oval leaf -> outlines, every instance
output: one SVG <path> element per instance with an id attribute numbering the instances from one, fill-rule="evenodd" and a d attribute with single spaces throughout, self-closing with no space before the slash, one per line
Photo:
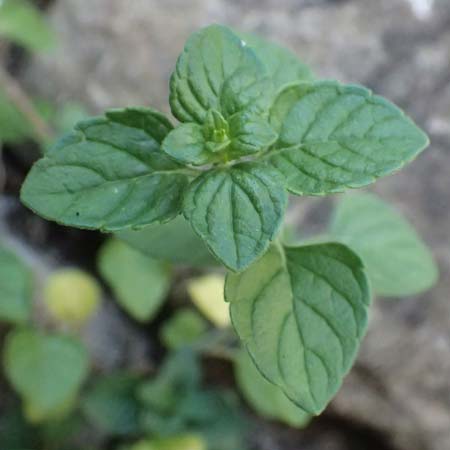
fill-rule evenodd
<path id="1" fill-rule="evenodd" d="M 32 275 L 30 271 L 18 257 L 10 251 L 0 247 L 0 320 L 4 320 L 19 324 L 27 321 L 30 315 L 31 305 Z"/>
<path id="2" fill-rule="evenodd" d="M 228 116 L 243 109 L 251 109 L 258 106 L 266 97 L 267 87 L 267 81 L 264 77 L 264 68 L 251 50 L 245 46 L 242 40 L 226 27 L 218 25 L 212 25 L 195 33 L 189 38 L 183 51 L 178 60 L 170 82 L 170 103 L 172 112 L 176 118 L 183 122 L 191 122 L 204 123 L 208 111 L 212 109 L 219 111 Z"/>
<path id="3" fill-rule="evenodd" d="M 202 175 L 192 182 L 186 194 L 184 205 L 184 213 L 195 231 L 205 242 L 216 257 L 231 270 L 238 271 L 242 270 L 263 254 L 278 231 L 283 218 L 287 202 L 287 194 L 273 170 L 260 164 L 252 163 L 243 163 L 228 168 L 213 170 Z"/>
<path id="4" fill-rule="evenodd" d="M 97 118 L 77 124 L 74 133 L 64 138 L 40 160 L 33 166 L 22 188 L 21 198 L 24 204 L 45 218 L 70 226 L 111 231 L 132 227 L 140 227 L 155 222 L 167 221 L 179 213 L 181 196 L 188 182 L 186 175 L 160 150 L 160 143 L 171 127 L 169 122 L 160 114 L 152 110 L 143 108 L 111 111 L 105 118 Z"/>
<path id="5" fill-rule="evenodd" d="M 156 315 L 166 296 L 170 285 L 170 271 L 167 264 L 149 258 L 121 241 L 112 239 L 106 242 L 100 251 L 98 261 L 99 272 L 111 287 L 120 305 L 136 320 L 145 321 L 151 320 Z"/>
<path id="6" fill-rule="evenodd" d="M 226 283 L 225 296 L 230 303 L 232 322 L 237 332 L 262 374 L 270 381 L 280 387 L 295 404 L 310 414 L 317 414 L 321 412 L 338 390 L 345 375 L 352 365 L 367 325 L 367 315 L 370 299 L 368 284 L 361 261 L 352 251 L 342 244 L 330 243 L 293 248 L 280 249 L 272 247 L 264 257 L 242 274 L 228 275 Z"/>
<path id="7" fill-rule="evenodd" d="M 386 296 L 407 296 L 417 294 L 430 288 L 437 281 L 438 273 L 436 265 L 430 252 L 410 224 L 393 209 L 376 196 L 365 193 L 348 196 L 340 201 L 335 212 L 330 231 L 333 237 L 345 243 L 361 256 L 366 265 L 374 289 L 378 294 Z"/>
<path id="8" fill-rule="evenodd" d="M 32 330 L 16 330 L 8 335 L 5 346 L 4 355 L 4 365 L 6 375 L 13 386 L 21 396 L 26 405 L 32 409 L 34 420 L 43 420 L 65 407 L 76 395 L 88 371 L 88 358 L 87 353 L 80 343 L 68 337 L 56 335 L 45 335 Z"/>
<path id="9" fill-rule="evenodd" d="M 393 104 L 362 87 L 340 85 L 334 82 L 320 82 L 316 83 L 301 83 L 289 86 L 281 92 L 271 110 L 270 116 L 271 124 L 279 133 L 278 150 L 273 152 L 268 158 L 271 164 L 285 176 L 287 189 L 296 195 L 318 195 L 343 191 L 348 188 L 360 187 L 373 182 L 378 178 L 396 171 L 419 154 L 428 144 L 428 137 Z"/>

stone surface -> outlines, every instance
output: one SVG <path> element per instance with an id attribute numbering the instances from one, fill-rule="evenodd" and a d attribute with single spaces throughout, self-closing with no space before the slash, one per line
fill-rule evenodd
<path id="1" fill-rule="evenodd" d="M 291 433 L 264 425 L 257 439 L 260 449 L 311 449 L 443 450 L 450 449 L 450 280 L 450 3 L 446 0 L 343 0 L 339 1 L 273 0 L 132 0 L 58 0 L 53 6 L 51 17 L 61 37 L 61 47 L 52 54 L 34 59 L 23 75 L 29 87 L 55 101 L 82 100 L 94 113 L 108 107 L 136 104 L 151 105 L 167 111 L 168 79 L 176 57 L 189 33 L 200 26 L 213 22 L 221 22 L 249 31 L 255 31 L 288 45 L 314 68 L 319 77 L 365 84 L 398 103 L 430 133 L 432 141 L 430 149 L 397 175 L 376 183 L 375 190 L 393 203 L 409 218 L 433 249 L 440 266 L 441 278 L 435 289 L 421 296 L 400 301 L 380 300 L 375 303 L 370 330 L 356 366 L 346 381 L 344 387 L 323 418 L 318 418 L 307 432 Z M 322 222 L 329 203 L 319 204 L 317 200 L 300 199 L 294 204 L 293 217 L 305 217 L 305 224 L 316 226 Z M 357 447 L 343 437 L 344 431 L 354 437 Z M 366 441 L 356 439 L 362 429 L 367 437 Z"/>

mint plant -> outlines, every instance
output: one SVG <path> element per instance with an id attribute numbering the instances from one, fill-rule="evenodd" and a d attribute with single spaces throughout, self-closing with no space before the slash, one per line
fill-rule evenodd
<path id="1" fill-rule="evenodd" d="M 24 204 L 41 216 L 64 225 L 116 233 L 140 248 L 140 236 L 146 236 L 142 245 L 152 257 L 152 238 L 158 254 L 165 253 L 157 237 L 165 229 L 177 236 L 173 223 L 182 229 L 190 226 L 212 255 L 229 270 L 225 287 L 225 298 L 229 302 L 233 326 L 260 372 L 306 414 L 319 414 L 338 390 L 354 359 L 366 330 L 371 297 L 367 272 L 356 245 L 346 246 L 347 239 L 335 238 L 328 242 L 287 247 L 277 238 L 284 218 L 289 195 L 327 195 L 365 186 L 383 176 L 391 174 L 416 157 L 428 144 L 427 136 L 395 105 L 360 86 L 344 85 L 334 81 L 315 81 L 307 67 L 288 51 L 254 37 L 242 36 L 223 26 L 213 25 L 191 35 L 178 61 L 170 82 L 170 108 L 180 123 L 175 127 L 165 115 L 150 108 L 138 107 L 107 111 L 104 116 L 77 123 L 72 133 L 64 137 L 35 164 L 23 185 L 21 197 Z M 181 261 L 191 258 L 169 243 L 167 259 Z M 200 246 L 198 262 L 208 260 Z"/>

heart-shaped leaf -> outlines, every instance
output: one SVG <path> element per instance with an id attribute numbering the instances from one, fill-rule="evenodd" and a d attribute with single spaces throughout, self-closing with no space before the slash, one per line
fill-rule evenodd
<path id="1" fill-rule="evenodd" d="M 310 414 L 319 414 L 335 394 L 352 364 L 367 326 L 367 318 L 370 296 L 367 279 L 360 259 L 346 246 L 336 243 L 281 249 L 273 246 L 265 256 L 243 273 L 227 275 L 225 295 L 230 304 L 232 321 L 237 332 L 262 374 L 270 381 L 280 387 L 295 404 Z"/>
<path id="2" fill-rule="evenodd" d="M 150 223 L 170 220 L 179 213 L 182 193 L 188 182 L 187 177 L 177 164 L 171 161 L 160 149 L 160 143 L 172 126 L 165 117 L 151 109 L 135 108 L 112 111 L 104 118 L 97 118 L 80 123 L 72 134 L 64 138 L 40 160 L 33 166 L 22 188 L 22 201 L 35 212 L 46 218 L 70 226 L 111 231 L 132 227 L 141 227 Z"/>
<path id="3" fill-rule="evenodd" d="M 269 156 L 269 162 L 284 175 L 287 189 L 297 195 L 317 195 L 343 191 L 348 188 L 360 187 L 373 182 L 378 178 L 396 171 L 419 154 L 428 144 L 428 138 L 403 112 L 394 105 L 381 97 L 372 95 L 370 91 L 362 87 L 341 85 L 335 82 L 320 82 L 316 83 L 300 83 L 287 87 L 278 96 L 271 110 L 270 117 L 271 124 L 279 133 L 278 149 Z"/>
<path id="4" fill-rule="evenodd" d="M 184 203 L 184 214 L 191 224 L 194 230 L 205 242 L 214 255 L 229 268 L 235 271 L 239 271 L 244 269 L 264 253 L 280 227 L 284 214 L 287 202 L 287 195 L 274 170 L 261 164 L 255 163 L 244 163 L 225 168 L 209 171 L 194 180 L 187 191 Z"/>
<path id="5" fill-rule="evenodd" d="M 430 252 L 410 224 L 391 207 L 372 194 L 364 193 L 349 195 L 340 201 L 335 212 L 330 231 L 333 238 L 342 241 L 360 255 L 366 265 L 374 289 L 379 295 L 392 296 L 407 296 L 417 294 L 430 288 L 436 281 L 438 274 L 436 265 Z"/>

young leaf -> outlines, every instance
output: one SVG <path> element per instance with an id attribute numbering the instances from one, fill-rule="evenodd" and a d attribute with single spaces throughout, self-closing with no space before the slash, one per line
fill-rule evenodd
<path id="1" fill-rule="evenodd" d="M 124 373 L 113 373 L 98 379 L 95 383 L 85 395 L 81 403 L 81 407 L 84 414 L 89 420 L 93 424 L 103 431 L 113 435 L 128 435 L 138 433 L 138 425 L 139 405 L 135 393 L 139 379 L 135 376 Z"/>
<path id="2" fill-rule="evenodd" d="M 230 325 L 229 304 L 224 301 L 224 285 L 225 281 L 224 276 L 216 274 L 210 274 L 198 278 L 192 279 L 188 282 L 187 289 L 192 301 L 201 313 L 202 312 L 216 327 L 225 328 Z"/>
<path id="3" fill-rule="evenodd" d="M 246 33 L 238 33 L 244 41 L 255 53 L 258 58 L 263 64 L 267 73 L 273 81 L 276 92 L 288 84 L 299 81 L 313 81 L 313 75 L 309 67 L 303 63 L 289 50 L 254 34 Z"/>
<path id="4" fill-rule="evenodd" d="M 194 266 L 207 266 L 216 265 L 217 261 L 211 254 L 201 239 L 193 232 L 192 228 L 186 220 L 180 215 L 168 223 L 162 224 L 154 224 L 146 227 L 141 230 L 124 230 L 115 235 L 135 249 L 152 258 L 163 260 L 176 264 L 180 264 Z"/>
<path id="5" fill-rule="evenodd" d="M 151 223 L 168 221 L 179 213 L 182 192 L 188 184 L 187 177 L 176 163 L 172 162 L 160 149 L 160 143 L 172 126 L 165 117 L 151 109 L 131 108 L 108 112 L 105 118 L 95 118 L 78 124 L 74 132 L 61 140 L 45 156 L 34 165 L 23 185 L 21 196 L 23 203 L 45 218 L 70 226 L 111 231 L 133 227 L 141 227 Z"/>
<path id="6" fill-rule="evenodd" d="M 363 186 L 373 182 L 378 178 L 394 172 L 413 159 L 428 145 L 428 138 L 404 113 L 391 103 L 381 97 L 372 95 L 370 91 L 362 87 L 341 85 L 335 82 L 320 82 L 316 83 L 299 83 L 286 87 L 278 96 L 270 112 L 270 122 L 279 133 L 278 150 L 274 151 L 268 158 L 271 164 L 281 172 L 285 178 L 287 189 L 296 195 L 318 195 L 343 191 L 347 188 L 354 188 Z"/>
<path id="7" fill-rule="evenodd" d="M 390 296 L 407 296 L 417 294 L 430 288 L 436 281 L 438 274 L 438 270 L 430 252 L 410 224 L 393 209 L 376 196 L 367 193 L 345 196 L 337 206 L 330 229 L 332 237 L 345 243 L 360 255 L 366 265 L 374 289 L 379 295 Z"/>
<path id="8" fill-rule="evenodd" d="M 183 347 L 188 346 L 196 342 L 206 331 L 208 327 L 207 322 L 195 311 L 191 309 L 185 308 L 176 312 L 174 316 L 165 322 L 161 330 L 160 337 L 165 346 L 170 349 L 177 350 Z"/>
<path id="9" fill-rule="evenodd" d="M 193 123 L 187 123 L 179 126 L 169 133 L 162 146 L 163 151 L 173 158 L 182 163 L 187 163 L 198 166 L 206 164 L 213 161 L 215 156 L 206 148 L 207 142 L 203 128 L 201 125 Z"/>
<path id="10" fill-rule="evenodd" d="M 252 114 L 244 113 L 239 113 L 232 115 L 227 122 L 221 114 L 214 110 L 210 110 L 207 115 L 206 123 L 202 125 L 191 123 L 183 124 L 169 133 L 162 145 L 163 151 L 176 160 L 184 164 L 188 163 L 196 166 L 210 163 L 221 162 L 260 152 L 267 149 L 276 141 L 278 136 L 266 120 Z M 216 118 L 215 123 L 211 116 Z"/>
<path id="11" fill-rule="evenodd" d="M 271 86 L 267 86 L 268 80 L 265 76 L 264 68 L 253 52 L 243 44 L 242 40 L 226 27 L 218 25 L 212 25 L 195 33 L 189 38 L 183 51 L 178 60 L 170 82 L 170 103 L 172 112 L 176 118 L 183 122 L 195 122 L 204 124 L 208 110 L 215 110 L 221 112 L 226 117 L 243 110 L 263 109 L 267 106 L 268 92 Z"/>
<path id="12" fill-rule="evenodd" d="M 270 381 L 281 388 L 292 401 L 306 412 L 312 414 L 319 414 L 335 394 L 352 364 L 367 326 L 367 316 L 370 299 L 368 284 L 361 261 L 349 248 L 337 242 L 293 248 L 280 249 L 273 246 L 265 256 L 243 273 L 227 275 L 225 295 L 230 304 L 232 322 L 237 332 L 262 374 Z"/>
<path id="13" fill-rule="evenodd" d="M 45 50 L 53 46 L 56 42 L 56 37 L 44 17 L 39 11 L 31 2 L 24 0 L 3 0 L 0 4 L 0 36 L 10 40 L 17 44 L 21 45 L 32 51 Z"/>
<path id="14" fill-rule="evenodd" d="M 242 350 L 237 354 L 234 365 L 236 380 L 241 391 L 247 401 L 255 410 L 265 418 L 279 420 L 291 426 L 302 428 L 309 423 L 311 416 L 299 408 L 291 401 L 286 396 L 280 388 L 266 380 L 260 373 L 248 354 L 246 350 Z"/>
<path id="15" fill-rule="evenodd" d="M 88 371 L 88 358 L 87 353 L 80 343 L 68 337 L 56 335 L 45 335 L 33 330 L 19 329 L 10 333 L 7 338 L 4 351 L 4 364 L 6 376 L 20 395 L 36 422 L 44 420 L 62 408 L 75 397 Z"/>
<path id="16" fill-rule="evenodd" d="M 171 275 L 167 264 L 152 259 L 135 250 L 126 244 L 118 240 L 111 239 L 104 244 L 100 251 L 98 259 L 98 267 L 101 274 L 111 287 L 120 305 L 135 319 L 141 321 L 149 321 L 155 316 L 165 299 L 170 285 Z"/>
<path id="17" fill-rule="evenodd" d="M 287 202 L 287 195 L 275 173 L 272 169 L 257 163 L 243 163 L 230 167 L 208 171 L 193 181 L 186 194 L 184 204 L 184 214 L 191 224 L 194 230 L 204 241 L 217 258 L 232 270 L 237 271 L 243 270 L 264 253 L 279 229 L 285 210 Z"/>

